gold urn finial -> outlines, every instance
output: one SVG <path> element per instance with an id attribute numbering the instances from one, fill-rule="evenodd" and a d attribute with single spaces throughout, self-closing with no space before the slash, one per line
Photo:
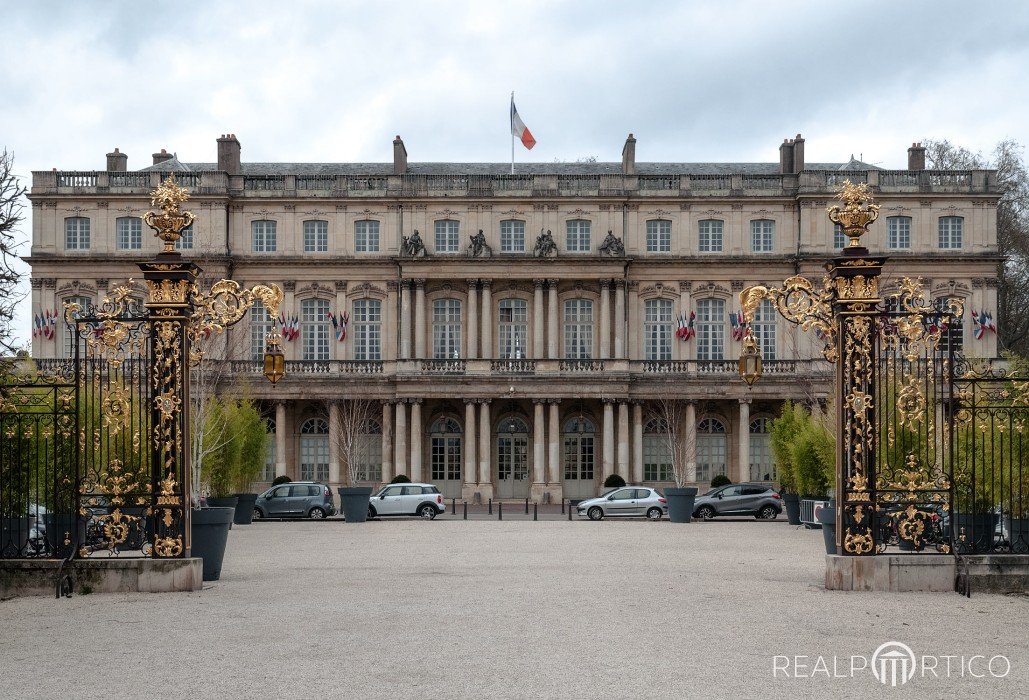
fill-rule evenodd
<path id="1" fill-rule="evenodd" d="M 865 183 L 852 183 L 849 179 L 844 181 L 836 197 L 844 203 L 843 207 L 835 205 L 827 209 L 829 219 L 833 222 L 841 225 L 843 232 L 850 240 L 849 247 L 860 247 L 860 237 L 865 233 L 868 226 L 878 218 L 880 206 L 874 203 L 874 199 L 870 187 Z"/>
<path id="2" fill-rule="evenodd" d="M 174 243 L 179 240 L 182 230 L 190 226 L 194 220 L 194 215 L 188 211 L 180 211 L 179 205 L 185 202 L 189 199 L 188 191 L 175 183 L 173 173 L 151 193 L 151 205 L 160 208 L 164 213 L 147 212 L 143 218 L 147 225 L 155 230 L 155 235 L 164 242 L 164 253 L 174 253 Z"/>

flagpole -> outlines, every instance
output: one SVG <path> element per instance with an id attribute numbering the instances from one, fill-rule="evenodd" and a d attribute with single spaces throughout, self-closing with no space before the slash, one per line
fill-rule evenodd
<path id="1" fill-rule="evenodd" d="M 513 90 L 511 93 L 511 106 L 509 110 L 509 117 L 511 137 L 511 169 L 510 174 L 515 175 L 514 158 L 515 150 L 513 120 L 513 112 L 514 108 L 513 103 Z"/>

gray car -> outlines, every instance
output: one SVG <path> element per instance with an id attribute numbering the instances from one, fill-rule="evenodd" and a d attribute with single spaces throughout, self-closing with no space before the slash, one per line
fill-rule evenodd
<path id="1" fill-rule="evenodd" d="M 267 517 L 306 517 L 314 519 L 320 519 L 336 514 L 336 510 L 331 492 L 327 485 L 316 482 L 293 482 L 274 486 L 259 495 L 255 504 L 253 516 L 255 520 Z"/>
<path id="2" fill-rule="evenodd" d="M 782 511 L 782 501 L 780 495 L 769 486 L 764 484 L 742 483 L 715 488 L 696 498 L 693 516 L 699 519 L 709 520 L 718 515 L 752 515 L 759 519 L 775 519 Z"/>
<path id="3" fill-rule="evenodd" d="M 581 502 L 577 506 L 577 512 L 580 517 L 585 516 L 592 520 L 599 520 L 605 517 L 646 517 L 652 520 L 660 520 L 662 516 L 667 513 L 667 501 L 659 492 L 652 488 L 636 486 L 626 486 L 612 491 L 599 497 Z"/>

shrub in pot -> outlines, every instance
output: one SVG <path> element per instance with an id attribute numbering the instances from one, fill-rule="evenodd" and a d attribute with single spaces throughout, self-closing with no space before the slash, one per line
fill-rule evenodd
<path id="1" fill-rule="evenodd" d="M 394 484 L 401 483 L 411 483 L 410 478 L 404 474 L 399 474 L 391 479 L 390 483 Z"/>
<path id="2" fill-rule="evenodd" d="M 620 488 L 626 485 L 625 479 L 620 475 L 615 473 L 608 476 L 603 483 L 604 488 Z"/>
<path id="3" fill-rule="evenodd" d="M 260 477 L 271 436 L 267 431 L 267 425 L 252 401 L 247 400 L 239 402 L 235 408 L 235 417 L 236 433 L 231 443 L 230 462 L 231 485 L 238 500 L 235 509 L 233 523 L 238 524 L 250 524 L 253 518 L 254 510 L 258 494 L 252 490 L 252 484 Z"/>
<path id="4" fill-rule="evenodd" d="M 779 416 L 772 421 L 771 428 L 770 442 L 778 480 L 789 524 L 794 525 L 801 525 L 799 496 L 792 456 L 792 445 L 800 428 L 804 410 L 790 401 L 786 401 Z"/>
<path id="5" fill-rule="evenodd" d="M 726 475 L 722 474 L 716 474 L 711 480 L 710 484 L 711 488 L 716 488 L 732 484 L 732 482 Z"/>
<path id="6" fill-rule="evenodd" d="M 286 483 L 290 483 L 292 481 L 291 478 L 285 475 L 279 475 L 274 478 L 271 485 L 275 486 Z"/>

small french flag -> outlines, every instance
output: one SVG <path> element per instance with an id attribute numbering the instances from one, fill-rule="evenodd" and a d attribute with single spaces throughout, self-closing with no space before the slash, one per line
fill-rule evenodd
<path id="1" fill-rule="evenodd" d="M 512 135 L 518 138 L 526 148 L 530 150 L 536 145 L 536 141 L 531 133 L 518 114 L 514 101 L 512 91 L 511 95 L 510 112 L 511 129 Z"/>

